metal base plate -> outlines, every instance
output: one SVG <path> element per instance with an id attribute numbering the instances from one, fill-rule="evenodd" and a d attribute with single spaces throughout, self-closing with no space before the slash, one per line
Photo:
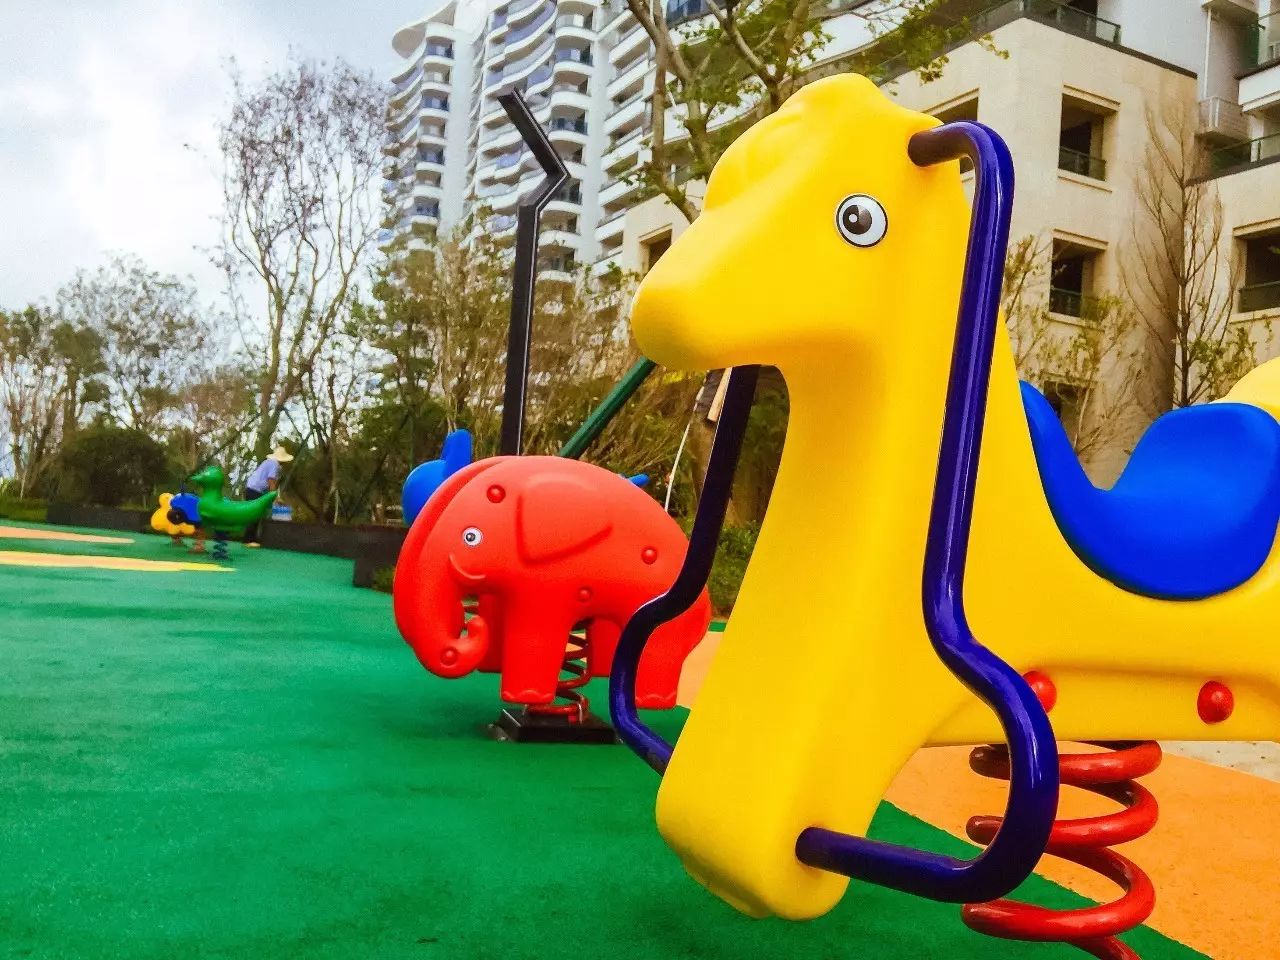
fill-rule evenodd
<path id="1" fill-rule="evenodd" d="M 489 734 L 495 739 L 527 743 L 576 744 L 614 744 L 618 742 L 613 727 L 590 712 L 580 721 L 571 721 L 563 716 L 527 712 L 524 708 L 505 707 L 496 721 L 488 727 Z"/>

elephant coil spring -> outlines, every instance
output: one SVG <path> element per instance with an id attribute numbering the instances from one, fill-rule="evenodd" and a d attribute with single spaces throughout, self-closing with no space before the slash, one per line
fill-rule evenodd
<path id="1" fill-rule="evenodd" d="M 572 722 L 582 722 L 589 712 L 589 699 L 578 690 L 591 680 L 587 657 L 587 640 L 572 634 L 568 641 L 561 669 L 561 675 L 557 680 L 555 697 L 559 702 L 526 706 L 526 711 L 536 714 L 563 717 Z"/>
<path id="2" fill-rule="evenodd" d="M 1061 784 L 1084 789 L 1124 805 L 1123 811 L 1079 820 L 1056 820 L 1045 853 L 1084 866 L 1121 886 L 1125 894 L 1114 902 L 1076 910 L 1058 911 L 1007 900 L 964 905 L 961 918 L 971 929 L 994 937 L 1027 941 L 1068 943 L 1101 960 L 1139 960 L 1139 955 L 1117 937 L 1143 923 L 1154 909 L 1155 893 L 1151 879 L 1130 860 L 1109 848 L 1145 836 L 1156 824 L 1159 809 L 1153 794 L 1135 780 L 1153 772 L 1161 764 L 1162 751 L 1156 742 L 1097 742 L 1109 752 L 1059 755 Z M 1009 758 L 1006 746 L 979 746 L 970 754 L 970 767 L 983 777 L 1008 780 Z M 972 840 L 986 845 L 995 834 L 1003 817 L 979 816 L 970 819 L 965 829 Z"/>

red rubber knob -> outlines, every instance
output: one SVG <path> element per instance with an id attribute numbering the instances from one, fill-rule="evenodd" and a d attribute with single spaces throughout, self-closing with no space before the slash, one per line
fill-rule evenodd
<path id="1" fill-rule="evenodd" d="M 1234 696 L 1229 687 L 1219 681 L 1208 681 L 1200 689 L 1197 700 L 1197 709 L 1200 719 L 1207 724 L 1221 723 L 1229 718 L 1234 710 Z"/>
<path id="2" fill-rule="evenodd" d="M 1024 678 L 1028 684 L 1046 712 L 1051 711 L 1056 704 L 1058 695 L 1056 686 L 1047 674 L 1034 670 L 1025 674 Z"/>

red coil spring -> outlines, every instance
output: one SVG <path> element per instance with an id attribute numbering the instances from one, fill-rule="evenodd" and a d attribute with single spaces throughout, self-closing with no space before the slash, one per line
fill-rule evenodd
<path id="1" fill-rule="evenodd" d="M 1154 910 L 1155 894 L 1151 879 L 1130 860 L 1108 848 L 1145 836 L 1157 823 L 1158 807 L 1154 796 L 1135 780 L 1153 772 L 1161 764 L 1162 751 L 1156 742 L 1095 743 L 1113 752 L 1060 755 L 1061 782 L 1114 800 L 1125 808 L 1113 814 L 1055 823 L 1045 853 L 1079 864 L 1111 880 L 1123 889 L 1124 895 L 1114 902 L 1077 910 L 1058 911 L 1008 900 L 963 906 L 962 919 L 972 929 L 995 937 L 1026 941 L 1068 943 L 1101 960 L 1140 960 L 1139 955 L 1116 937 L 1142 924 Z M 984 746 L 971 751 L 970 766 L 977 774 L 994 779 L 1009 780 L 1009 762 L 1007 746 Z M 965 830 L 976 843 L 989 844 L 1002 823 L 1002 817 L 982 816 L 971 818 Z"/>
<path id="2" fill-rule="evenodd" d="M 591 680 L 588 666 L 586 641 L 582 637 L 570 636 L 555 693 L 555 698 L 566 702 L 534 705 L 530 705 L 526 708 L 528 712 L 537 714 L 563 716 L 571 722 L 583 722 L 589 710 L 589 699 L 578 690 Z"/>

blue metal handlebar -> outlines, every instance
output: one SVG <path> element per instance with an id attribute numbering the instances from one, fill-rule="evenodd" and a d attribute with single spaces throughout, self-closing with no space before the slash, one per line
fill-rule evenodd
<path id="1" fill-rule="evenodd" d="M 695 517 L 685 560 L 672 588 L 640 607 L 624 628 L 614 654 L 609 691 L 610 716 L 620 738 L 658 773 L 664 773 L 674 748 L 640 721 L 635 701 L 635 686 L 639 659 L 648 640 L 659 626 L 674 619 L 691 607 L 707 583 L 732 492 L 732 483 L 746 430 L 759 372 L 758 365 L 732 368 L 712 446 L 703 491 Z"/>
<path id="2" fill-rule="evenodd" d="M 925 625 L 935 651 L 946 667 L 997 714 L 1010 748 L 1011 778 L 1004 825 L 982 853 L 970 862 L 814 827 L 803 830 L 796 844 L 796 857 L 806 864 L 938 901 L 985 902 L 1008 894 L 1030 874 L 1045 849 L 1056 813 L 1059 786 L 1056 742 L 1045 711 L 1021 675 L 975 640 L 964 613 L 963 582 L 994 344 L 999 322 L 999 303 L 1013 198 L 1013 165 L 1007 146 L 995 132 L 978 123 L 958 122 L 916 134 L 909 143 L 910 159 L 920 166 L 970 157 L 978 174 L 924 564 L 922 591 Z M 658 772 L 663 772 L 673 749 L 639 722 L 634 706 L 635 669 L 647 638 L 659 625 L 685 609 L 705 581 L 723 518 L 746 415 L 740 425 L 722 416 L 686 562 L 672 590 L 641 608 L 625 629 L 616 654 L 610 690 L 611 713 L 622 739 Z"/>

